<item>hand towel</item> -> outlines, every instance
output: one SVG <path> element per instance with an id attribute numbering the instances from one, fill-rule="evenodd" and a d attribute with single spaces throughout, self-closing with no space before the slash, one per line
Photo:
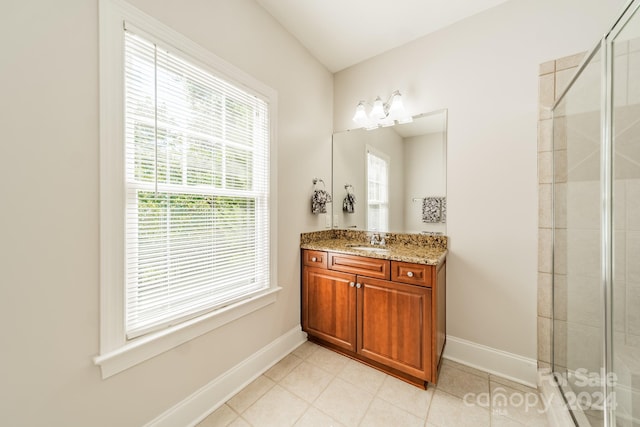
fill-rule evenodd
<path id="1" fill-rule="evenodd" d="M 446 220 L 446 197 L 426 197 L 423 199 L 422 214 L 422 221 L 426 223 L 444 223 Z"/>
<path id="2" fill-rule="evenodd" d="M 355 210 L 355 204 L 356 200 L 355 195 L 351 193 L 347 193 L 343 201 L 343 211 L 347 213 L 353 214 Z"/>
<path id="3" fill-rule="evenodd" d="M 311 202 L 312 202 L 312 213 L 315 214 L 327 213 L 326 204 L 332 201 L 331 195 L 327 191 L 320 189 L 316 189 L 313 194 Z"/>

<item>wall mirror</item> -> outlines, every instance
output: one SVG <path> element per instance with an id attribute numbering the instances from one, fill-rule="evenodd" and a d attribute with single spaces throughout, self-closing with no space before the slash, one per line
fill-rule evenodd
<path id="1" fill-rule="evenodd" d="M 414 116 L 412 122 L 370 130 L 360 129 L 338 132 L 333 135 L 332 179 L 333 187 L 332 228 L 405 233 L 446 233 L 446 170 L 447 110 L 443 109 Z"/>

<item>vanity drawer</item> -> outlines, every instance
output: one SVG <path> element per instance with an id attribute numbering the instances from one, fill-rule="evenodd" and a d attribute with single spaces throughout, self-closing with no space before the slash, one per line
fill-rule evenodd
<path id="1" fill-rule="evenodd" d="M 389 280 L 390 276 L 390 262 L 386 260 L 359 256 L 355 256 L 329 252 L 328 255 L 328 268 L 333 270 L 376 278 Z"/>
<path id="2" fill-rule="evenodd" d="M 323 251 L 303 250 L 303 264 L 306 266 L 316 267 L 323 268 L 327 268 L 327 253 Z"/>
<path id="3" fill-rule="evenodd" d="M 432 273 L 434 266 L 428 265 L 408 263 L 405 262 L 391 261 L 391 280 L 394 281 L 409 284 L 431 287 L 432 285 Z"/>

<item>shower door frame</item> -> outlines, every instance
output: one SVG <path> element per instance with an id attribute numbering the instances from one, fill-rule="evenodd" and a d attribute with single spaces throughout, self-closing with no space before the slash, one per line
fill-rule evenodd
<path id="1" fill-rule="evenodd" d="M 575 74 L 551 107 L 552 123 L 556 122 L 555 111 L 597 53 L 600 53 L 602 59 L 600 80 L 601 84 L 601 103 L 600 126 L 601 160 L 600 171 L 601 233 L 600 245 L 601 263 L 600 291 L 604 306 L 602 322 L 603 327 L 602 346 L 603 374 L 602 383 L 604 391 L 604 427 L 616 427 L 615 410 L 615 390 L 609 380 L 609 374 L 613 372 L 613 210 L 613 128 L 612 124 L 614 87 L 613 68 L 614 55 L 612 47 L 616 38 L 628 22 L 640 8 L 640 0 L 629 0 L 619 17 L 591 51 L 585 57 Z M 551 362 L 552 372 L 556 374 L 555 351 L 555 261 L 551 265 L 552 284 L 551 337 Z M 552 260 L 555 260 L 556 251 L 556 225 L 555 221 L 556 195 L 556 173 L 555 156 L 552 156 L 552 229 Z M 552 132 L 552 152 L 555 152 L 554 132 Z M 570 410 L 571 417 L 577 426 L 577 421 L 573 412 Z M 563 400 L 568 403 L 562 391 Z M 553 377 L 558 382 L 557 376 Z"/>

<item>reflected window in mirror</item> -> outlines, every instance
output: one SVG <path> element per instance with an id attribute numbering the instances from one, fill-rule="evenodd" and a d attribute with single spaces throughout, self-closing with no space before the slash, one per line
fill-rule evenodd
<path id="1" fill-rule="evenodd" d="M 372 147 L 367 145 L 366 151 L 367 165 L 367 229 L 372 231 L 385 232 L 389 231 L 389 169 L 390 159 L 385 153 Z"/>

